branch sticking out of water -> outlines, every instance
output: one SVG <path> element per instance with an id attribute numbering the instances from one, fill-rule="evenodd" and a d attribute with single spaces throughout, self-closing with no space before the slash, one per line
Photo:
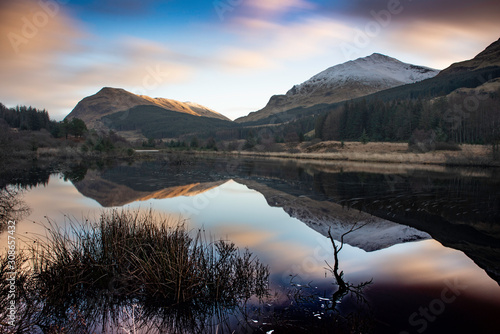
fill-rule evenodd
<path id="1" fill-rule="evenodd" d="M 332 298 L 332 309 L 335 309 L 337 303 L 339 303 L 349 292 L 356 296 L 357 300 L 360 301 L 366 302 L 363 292 L 364 288 L 372 283 L 372 280 L 356 285 L 349 283 L 344 280 L 344 275 L 343 271 L 339 271 L 339 264 L 338 253 L 342 250 L 344 243 L 344 237 L 349 234 L 364 227 L 367 223 L 361 225 L 353 224 L 350 230 L 342 234 L 340 238 L 340 246 L 337 246 L 333 237 L 331 233 L 331 228 L 328 232 L 328 236 L 330 240 L 333 247 L 334 253 L 334 265 L 332 269 L 331 265 L 326 261 L 325 261 L 329 271 L 331 272 L 335 279 L 338 289 L 333 293 Z"/>

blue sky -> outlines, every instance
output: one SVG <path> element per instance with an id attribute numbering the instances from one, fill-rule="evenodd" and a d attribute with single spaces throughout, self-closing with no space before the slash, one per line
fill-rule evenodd
<path id="1" fill-rule="evenodd" d="M 491 0 L 468 1 L 436 0 L 378 0 L 324 1 L 302 0 L 222 0 L 209 1 L 52 0 L 0 1 L 0 101 L 8 106 L 26 104 L 47 109 L 53 118 L 60 120 L 84 97 L 95 93 L 105 86 L 120 87 L 135 93 L 200 103 L 233 119 L 263 108 L 273 94 L 283 94 L 294 85 L 302 82 L 328 67 L 378 52 L 412 63 L 442 69 L 454 62 L 471 58 L 500 37 L 500 2 Z"/>

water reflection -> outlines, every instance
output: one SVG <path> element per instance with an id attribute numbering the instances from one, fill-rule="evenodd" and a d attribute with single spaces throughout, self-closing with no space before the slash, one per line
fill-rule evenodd
<path id="1" fill-rule="evenodd" d="M 30 214 L 30 209 L 27 204 L 23 201 L 22 196 L 22 190 L 19 188 L 13 186 L 10 186 L 0 189 L 0 233 L 6 230 L 9 221 L 18 221 Z"/>
<path id="2" fill-rule="evenodd" d="M 340 244 L 338 247 L 335 243 L 335 240 L 330 229 L 328 235 L 333 247 L 334 251 L 334 265 L 333 267 L 327 263 L 328 269 L 333 276 L 338 287 L 337 291 L 334 292 L 331 299 L 333 304 L 338 305 L 336 304 L 340 303 L 345 296 L 350 293 L 355 295 L 358 301 L 362 301 L 366 302 L 363 292 L 364 288 L 365 288 L 372 283 L 372 280 L 358 284 L 353 284 L 345 281 L 343 271 L 339 272 L 339 258 L 338 256 L 344 245 L 344 240 L 345 236 L 351 233 L 364 227 L 365 225 L 356 226 L 356 224 L 354 224 L 349 231 L 341 235 L 340 240 Z M 332 304 L 331 308 L 335 308 Z"/>
<path id="3" fill-rule="evenodd" d="M 497 169 L 465 169 L 434 166 L 413 167 L 393 165 L 372 165 L 349 163 L 321 163 L 265 159 L 209 157 L 203 158 L 186 155 L 160 156 L 156 160 L 137 162 L 133 164 L 98 165 L 90 166 L 84 164 L 62 168 L 65 178 L 71 180 L 80 193 L 97 201 L 104 207 L 122 206 L 133 202 L 181 196 L 194 196 L 219 186 L 231 179 L 263 194 L 269 205 L 283 208 L 290 216 L 298 219 L 325 236 L 329 228 L 335 226 L 336 239 L 354 221 L 372 221 L 371 238 L 366 238 L 367 232 L 350 235 L 346 240 L 348 244 L 371 251 L 406 242 L 434 238 L 446 246 L 463 251 L 488 273 L 495 281 L 500 282 L 500 224 L 500 177 Z"/>
<path id="4" fill-rule="evenodd" d="M 158 221 L 155 214 L 113 210 L 103 213 L 98 222 L 74 222 L 67 230 L 52 223 L 46 225 L 48 236 L 46 240 L 36 239 L 29 258 L 23 251 L 17 255 L 17 320 L 14 327 L 0 326 L 0 331 L 44 333 L 230 333 L 309 332 L 313 329 L 349 333 L 354 329 L 364 331 L 372 325 L 372 317 L 364 307 L 364 289 L 373 282 L 353 284 L 346 280 L 343 272 L 340 268 L 339 255 L 344 245 L 344 237 L 363 227 L 354 225 L 350 230 L 342 235 L 338 246 L 330 232 L 329 236 L 334 254 L 332 267 L 328 263 L 336 291 L 330 293 L 328 288 L 320 294 L 318 289 L 294 283 L 273 295 L 269 294 L 268 279 L 270 270 L 248 251 L 240 252 L 233 243 L 221 240 L 208 242 L 199 231 L 194 237 L 181 226 L 167 225 L 165 221 Z M 6 256 L 0 260 L 0 299 L 7 304 L 7 298 L 9 269 Z M 350 292 L 358 302 L 348 310 L 340 304 Z M 0 312 L 0 320 L 6 323 L 6 312 Z M 288 303 L 278 298 L 279 293 L 287 296 Z"/>
<path id="5" fill-rule="evenodd" d="M 77 166 L 60 168 L 61 174 L 51 175 L 49 185 L 29 190 L 26 200 L 37 210 L 30 220 L 40 221 L 45 214 L 53 218 L 62 213 L 79 216 L 101 211 L 102 206 L 126 205 L 135 208 L 153 207 L 176 218 L 191 212 L 194 228 L 205 227 L 216 236 L 232 240 L 241 247 L 250 246 L 264 263 L 271 265 L 272 291 L 281 291 L 281 298 L 268 300 L 258 309 L 233 310 L 238 316 L 223 316 L 225 323 L 250 325 L 253 331 L 262 332 L 283 328 L 287 331 L 312 324 L 326 333 L 330 318 L 320 313 L 338 289 L 334 274 L 323 280 L 325 258 L 333 267 L 334 251 L 327 238 L 329 229 L 338 246 L 342 237 L 354 224 L 367 223 L 364 227 L 344 236 L 338 275 L 343 271 L 345 284 L 359 285 L 372 276 L 375 283 L 365 292 L 378 318 L 394 327 L 385 332 L 399 332 L 409 328 L 408 316 L 440 295 L 444 280 L 460 279 L 470 286 L 453 305 L 447 305 L 446 316 L 440 318 L 442 328 L 461 328 L 465 323 L 453 319 L 465 312 L 474 313 L 475 325 L 484 322 L 486 328 L 495 322 L 496 316 L 484 316 L 498 309 L 500 297 L 497 284 L 462 253 L 444 247 L 430 237 L 463 251 L 491 274 L 499 268 L 498 245 L 498 225 L 483 219 L 486 215 L 477 214 L 469 220 L 451 216 L 464 210 L 460 205 L 453 208 L 453 202 L 474 204 L 495 217 L 498 198 L 498 178 L 493 170 L 460 170 L 435 167 L 423 170 L 372 165 L 327 165 L 268 160 L 210 158 L 204 159 L 189 157 L 188 159 L 148 161 L 110 166 Z M 172 314 L 171 308 L 146 308 L 135 300 L 130 300 L 115 312 L 128 330 L 146 313 L 152 315 L 144 318 L 155 328 L 160 328 L 162 319 L 171 324 L 181 321 L 161 315 L 153 316 L 157 309 Z M 370 309 L 362 316 L 352 310 L 357 306 L 356 300 L 346 296 L 337 306 L 343 316 L 351 315 L 363 324 L 369 325 Z M 309 303 L 292 304 L 288 295 L 300 288 L 317 297 Z M 215 329 L 220 320 L 214 314 L 203 319 L 203 325 Z M 36 226 L 31 223 L 19 226 L 19 232 L 33 232 Z M 68 319 L 80 319 L 77 310 L 69 304 Z M 290 291 L 288 270 L 298 273 L 293 282 L 297 284 Z M 470 305 L 482 305 L 481 311 L 472 310 Z M 67 223 L 58 218 L 61 227 Z M 452 196 L 445 197 L 447 188 Z M 277 325 L 271 328 L 263 323 Z"/>
<path id="6" fill-rule="evenodd" d="M 55 224 L 47 225 L 48 237 L 46 241 L 36 239 L 31 252 L 32 269 L 27 268 L 18 274 L 20 279 L 17 283 L 22 296 L 16 330 L 25 329 L 32 332 L 40 328 L 43 332 L 76 333 L 113 332 L 130 325 L 134 332 L 204 333 L 211 332 L 223 333 L 235 326 L 246 326 L 241 310 L 253 297 L 262 300 L 268 293 L 268 267 L 264 265 L 247 250 L 240 252 L 234 243 L 222 240 L 216 241 L 207 241 L 200 232 L 193 237 L 182 225 L 173 226 L 164 221 L 158 221 L 153 213 L 143 214 L 124 211 L 104 212 L 98 222 L 75 223 L 68 229 L 61 229 Z M 9 286 L 4 280 L 9 274 L 8 266 L 2 264 L 0 273 L 2 277 L 1 295 L 5 302 Z M 24 253 L 20 253 L 17 268 L 21 271 L 28 258 Z M 8 263 L 6 255 L 2 260 L 3 264 Z M 236 318 L 237 324 L 231 323 Z"/>
<path id="7" fill-rule="evenodd" d="M 287 298 L 279 298 L 278 292 L 274 301 L 261 309 L 258 329 L 267 333 L 276 331 L 280 333 L 307 333 L 312 332 L 319 333 L 328 332 L 343 333 L 368 333 L 373 331 L 375 319 L 364 291 L 373 283 L 373 279 L 355 284 L 347 280 L 340 265 L 339 255 L 344 246 L 344 238 L 350 234 L 363 228 L 365 224 L 353 224 L 349 230 L 341 235 L 340 239 L 337 243 L 331 232 L 327 233 L 333 252 L 333 264 L 329 261 L 325 261 L 326 270 L 333 279 L 331 286 L 325 289 L 318 288 L 315 281 L 302 282 L 299 275 L 290 275 L 290 286 L 281 291 Z"/>
<path id="8" fill-rule="evenodd" d="M 0 168 L 0 188 L 4 188 L 7 186 L 12 186 L 23 189 L 29 189 L 41 185 L 47 185 L 50 175 L 56 171 L 55 167 L 48 165 L 39 165 L 35 162 L 21 161 L 18 163 Z"/>

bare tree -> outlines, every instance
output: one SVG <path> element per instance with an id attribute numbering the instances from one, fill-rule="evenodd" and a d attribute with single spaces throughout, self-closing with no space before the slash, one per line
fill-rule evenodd
<path id="1" fill-rule="evenodd" d="M 334 277 L 338 288 L 332 295 L 332 304 L 331 308 L 335 309 L 336 304 L 342 300 L 347 294 L 351 293 L 356 297 L 358 301 L 366 302 L 363 292 L 364 288 L 372 283 L 373 279 L 356 285 L 344 280 L 344 275 L 343 271 L 339 271 L 339 264 L 338 253 L 342 250 L 344 243 L 344 237 L 349 234 L 364 227 L 367 223 L 357 226 L 356 227 L 357 223 L 354 223 L 350 230 L 341 235 L 340 240 L 340 246 L 337 246 L 331 233 L 331 228 L 328 232 L 328 236 L 332 244 L 334 252 L 334 263 L 333 267 L 326 261 L 325 261 L 328 267 L 328 269 Z"/>

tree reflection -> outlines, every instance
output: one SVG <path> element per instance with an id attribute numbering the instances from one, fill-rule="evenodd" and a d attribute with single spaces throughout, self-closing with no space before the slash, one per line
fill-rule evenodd
<path id="1" fill-rule="evenodd" d="M 257 333 L 267 333 L 271 331 L 289 333 L 361 333 L 370 332 L 374 325 L 374 319 L 368 301 L 365 296 L 365 288 L 372 284 L 372 280 L 356 284 L 351 283 L 345 278 L 344 273 L 340 268 L 339 254 L 343 248 L 345 236 L 363 227 L 367 224 L 358 225 L 356 222 L 348 231 L 341 235 L 338 246 L 330 230 L 328 234 L 334 252 L 333 257 L 333 266 L 326 262 L 327 270 L 333 277 L 334 290 L 321 292 L 312 282 L 306 283 L 299 283 L 295 281 L 297 276 L 291 276 L 290 287 L 287 292 L 288 301 L 284 302 L 277 299 L 273 302 L 269 303 L 267 308 L 260 308 L 258 315 L 259 322 L 254 326 Z"/>
<path id="2" fill-rule="evenodd" d="M 0 232 L 3 232 L 7 227 L 8 221 L 14 221 L 19 220 L 26 216 L 30 214 L 30 209 L 22 199 L 22 191 L 16 187 L 8 186 L 0 190 Z"/>
<path id="3" fill-rule="evenodd" d="M 46 241 L 36 239 L 30 254 L 19 253 L 16 268 L 25 268 L 17 273 L 17 288 L 18 316 L 15 329 L 5 325 L 6 309 L 0 310 L 0 333 L 20 332 L 49 333 L 264 333 L 271 331 L 291 333 L 324 332 L 364 332 L 372 325 L 369 311 L 358 306 L 368 305 L 363 291 L 372 281 L 354 285 L 346 280 L 339 263 L 339 254 L 342 250 L 345 236 L 362 227 L 355 225 L 340 237 L 340 246 L 334 240 L 330 230 L 328 235 L 333 247 L 333 265 L 327 264 L 327 270 L 333 275 L 335 290 L 322 295 L 309 284 L 289 291 L 290 303 L 285 307 L 274 301 L 268 289 L 269 268 L 261 263 L 247 250 L 240 252 L 234 244 L 226 240 L 208 241 L 200 230 L 194 236 L 181 225 L 171 225 L 149 212 L 145 214 L 117 210 L 103 213 L 97 222 L 69 223 L 69 228 L 61 229 L 54 223 L 48 223 Z M 2 279 L 0 298 L 6 302 L 9 286 L 4 282 L 8 275 L 7 256 L 0 260 L 0 275 Z M 355 297 L 356 306 L 347 298 L 349 294 Z"/>
<path id="4" fill-rule="evenodd" d="M 366 300 L 363 293 L 363 289 L 372 283 L 372 280 L 368 281 L 358 284 L 353 284 L 345 280 L 343 271 L 339 271 L 339 264 L 338 253 L 342 250 L 344 243 L 344 237 L 349 234 L 365 226 L 366 224 L 358 226 L 354 223 L 350 230 L 345 233 L 341 235 L 340 242 L 340 246 L 337 246 L 333 237 L 331 233 L 331 228 L 328 232 L 328 236 L 331 242 L 334 252 L 334 264 L 333 269 L 330 264 L 326 263 L 330 272 L 335 278 L 335 282 L 338 287 L 337 291 L 334 292 L 331 299 L 333 305 L 329 308 L 335 309 L 335 307 L 347 294 L 351 293 L 356 297 L 358 301 L 362 302 L 366 302 Z"/>

